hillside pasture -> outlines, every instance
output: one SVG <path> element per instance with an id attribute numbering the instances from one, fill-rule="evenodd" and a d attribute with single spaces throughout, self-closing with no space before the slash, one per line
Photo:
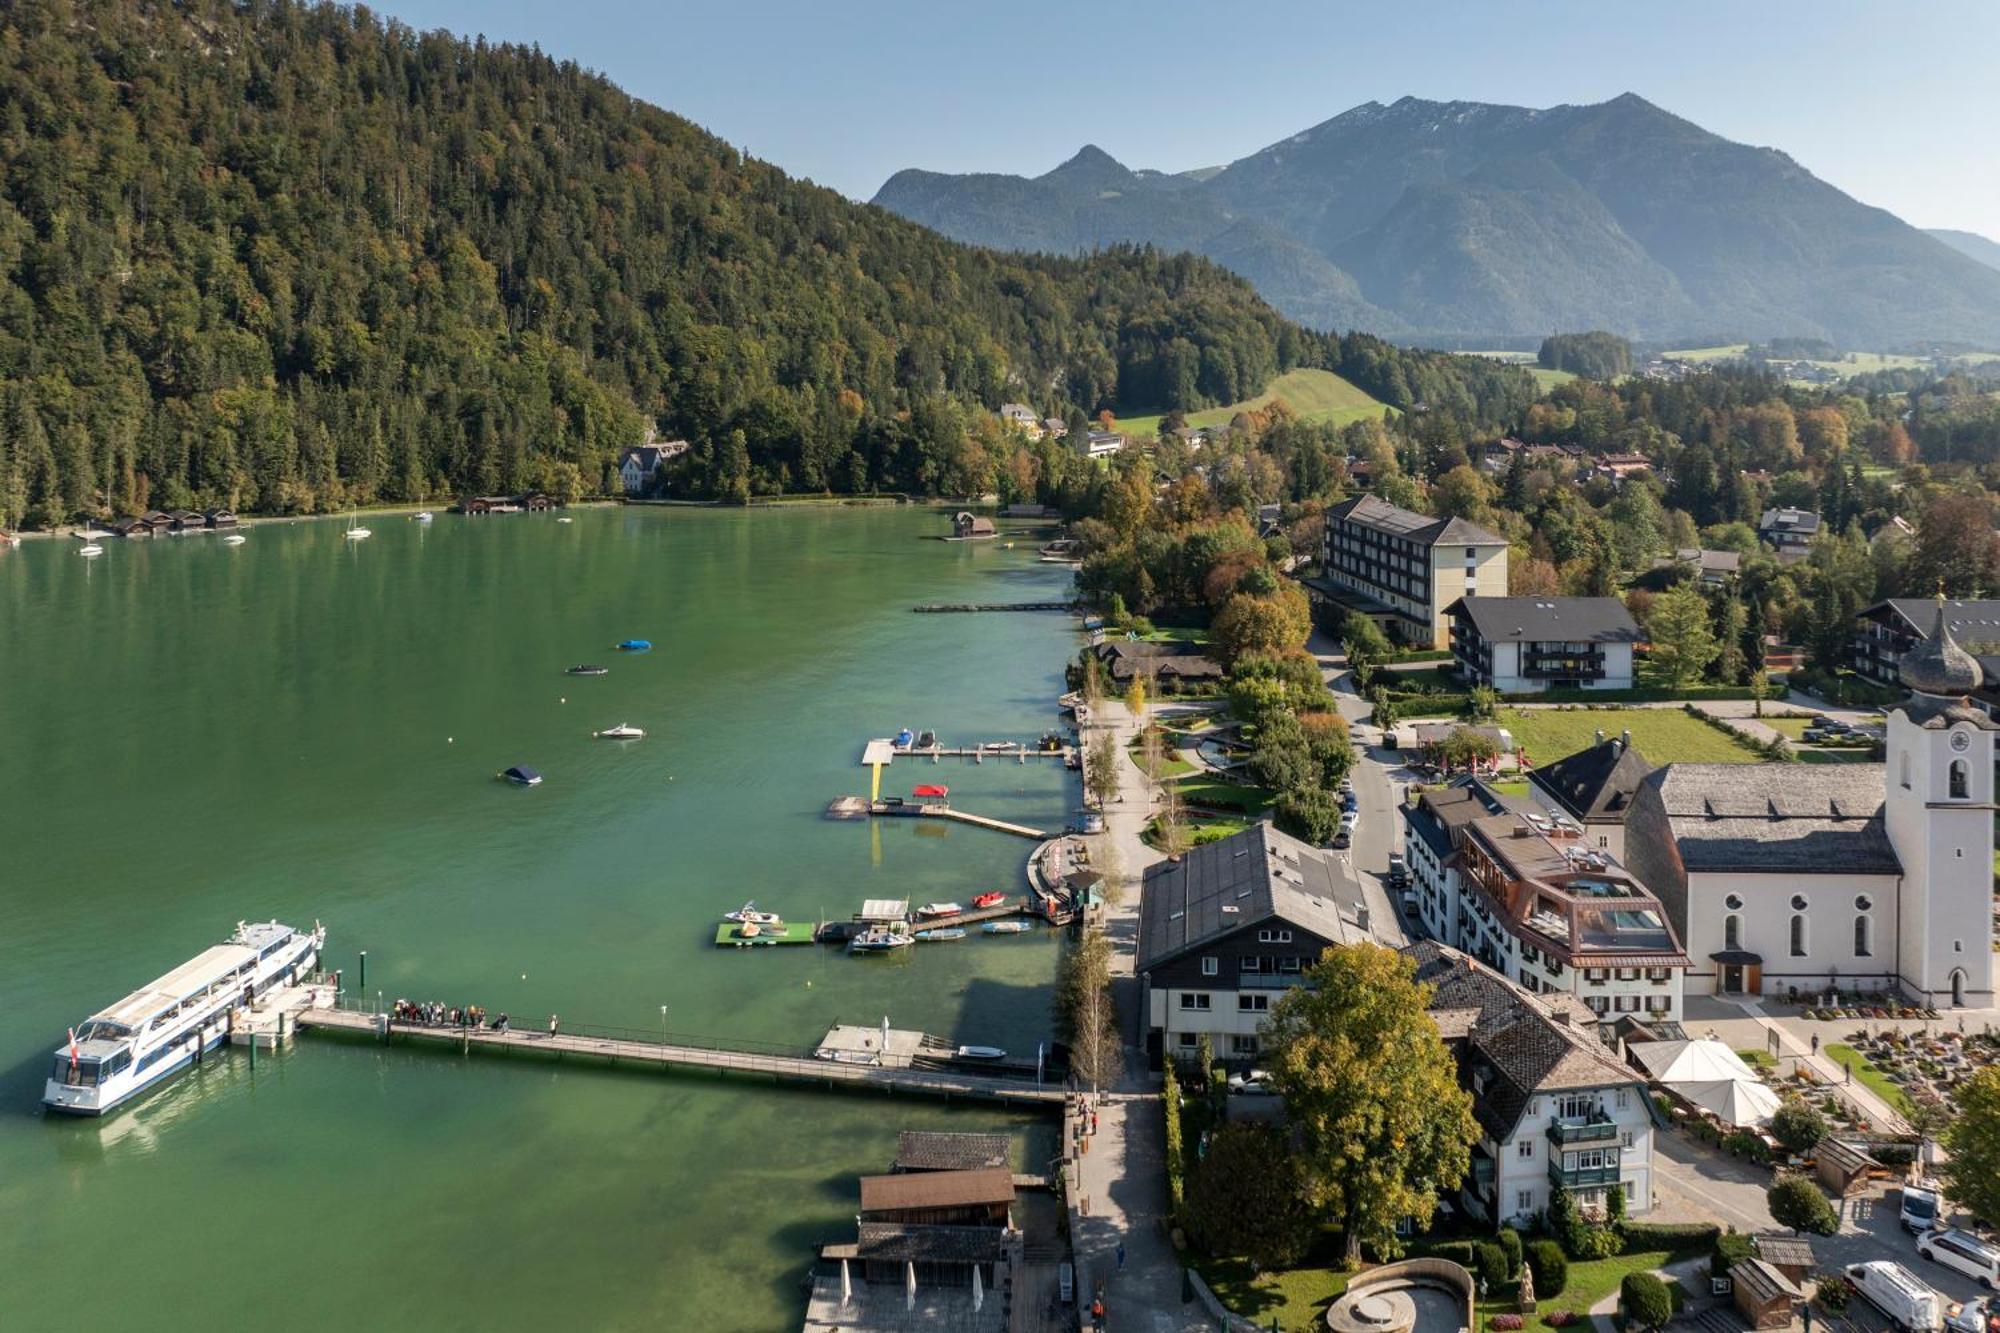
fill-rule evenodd
<path id="1" fill-rule="evenodd" d="M 1341 376 L 1327 370 L 1303 368 L 1285 373 L 1272 381 L 1264 393 L 1249 400 L 1185 414 L 1190 427 L 1225 427 L 1238 412 L 1259 409 L 1280 398 L 1303 420 L 1345 425 L 1357 420 L 1379 417 L 1384 410 L 1393 410 Z M 1149 441 L 1156 437 L 1164 413 L 1119 418 L 1116 428 L 1136 439 Z"/>

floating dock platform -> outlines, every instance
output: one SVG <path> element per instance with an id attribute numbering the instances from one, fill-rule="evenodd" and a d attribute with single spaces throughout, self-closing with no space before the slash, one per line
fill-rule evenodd
<path id="1" fill-rule="evenodd" d="M 857 796 L 842 796 L 830 802 L 825 812 L 826 818 L 847 820 L 868 817 L 907 817 L 939 819 L 962 823 L 1041 841 L 1051 836 L 1045 831 L 955 809 L 941 802 L 916 803 L 912 802 L 873 801 Z"/>
<path id="2" fill-rule="evenodd" d="M 817 923 L 786 923 L 778 927 L 762 926 L 756 936 L 746 936 L 739 933 L 743 927 L 733 922 L 723 922 L 717 927 L 715 945 L 722 947 L 742 948 L 813 943 L 817 934 Z"/>

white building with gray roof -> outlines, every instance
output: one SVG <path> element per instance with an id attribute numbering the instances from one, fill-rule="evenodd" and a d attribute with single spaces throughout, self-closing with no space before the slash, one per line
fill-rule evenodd
<path id="1" fill-rule="evenodd" d="M 1941 602 L 1929 636 L 1903 658 L 1900 674 L 1911 698 L 1889 712 L 1886 764 L 1770 765 L 1670 764 L 1642 782 L 1625 822 L 1626 860 L 1666 904 L 1693 961 L 1686 977 L 1687 992 L 1782 996 L 1838 989 L 1892 991 L 1940 1008 L 1993 1006 L 1994 740 L 2000 726 L 1967 699 L 1982 684 L 1980 664 L 1955 642 Z"/>

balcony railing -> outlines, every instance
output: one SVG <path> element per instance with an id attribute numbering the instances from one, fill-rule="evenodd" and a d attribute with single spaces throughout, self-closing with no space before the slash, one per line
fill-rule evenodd
<path id="1" fill-rule="evenodd" d="M 1620 1178 L 1620 1168 L 1618 1164 L 1596 1167 L 1565 1169 L 1556 1161 L 1551 1161 L 1548 1172 L 1552 1184 L 1561 1188 L 1571 1190 L 1617 1184 Z"/>
<path id="2" fill-rule="evenodd" d="M 1547 1138 L 1559 1145 L 1569 1145 L 1616 1140 L 1620 1131 L 1618 1127 L 1610 1118 L 1593 1117 L 1587 1120 L 1577 1121 L 1552 1120 L 1547 1127 Z"/>

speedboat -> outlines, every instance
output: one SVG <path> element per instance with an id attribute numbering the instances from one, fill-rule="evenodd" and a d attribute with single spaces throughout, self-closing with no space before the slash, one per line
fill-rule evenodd
<path id="1" fill-rule="evenodd" d="M 92 558 L 102 555 L 104 548 L 92 541 L 78 548 L 78 554 L 86 558 Z"/>
<path id="2" fill-rule="evenodd" d="M 907 728 L 902 728 L 895 736 L 892 743 L 894 748 L 898 750 L 907 750 L 912 747 L 915 737 L 913 732 Z"/>
<path id="3" fill-rule="evenodd" d="M 543 781 L 542 776 L 536 769 L 523 765 L 514 765 L 496 775 L 513 784 L 528 787 L 538 785 Z"/>
<path id="4" fill-rule="evenodd" d="M 651 650 L 652 646 L 650 640 L 640 639 L 628 639 L 620 642 L 617 646 L 620 651 L 629 652 L 643 652 Z"/>
<path id="5" fill-rule="evenodd" d="M 573 519 L 567 516 L 557 517 L 556 522 L 560 524 L 569 524 L 573 522 Z"/>
<path id="6" fill-rule="evenodd" d="M 434 521 L 434 515 L 431 511 L 425 510 L 411 515 L 411 521 L 426 523 Z"/>
<path id="7" fill-rule="evenodd" d="M 781 914 L 756 910 L 753 901 L 747 901 L 741 908 L 724 914 L 725 920 L 742 924 L 771 925 L 782 924 Z"/>
<path id="8" fill-rule="evenodd" d="M 223 544 L 230 546 L 237 546 L 243 544 L 247 541 L 247 537 L 240 533 L 229 533 L 222 538 Z"/>
<path id="9" fill-rule="evenodd" d="M 599 665 L 585 664 L 577 664 L 565 669 L 567 674 L 578 676 L 602 676 L 608 674 L 608 668 Z"/>
<path id="10" fill-rule="evenodd" d="M 983 933 L 994 935 L 1024 933 L 1032 929 L 1032 923 L 1016 920 L 998 920 L 986 922 L 982 927 Z"/>
<path id="11" fill-rule="evenodd" d="M 229 1040 L 231 1010 L 310 974 L 317 962 L 326 934 L 318 924 L 308 933 L 275 921 L 255 924 L 238 923 L 232 936 L 69 1030 L 67 1042 L 55 1050 L 52 1070 L 45 1083 L 43 1102 L 53 1111 L 77 1115 L 102 1115 L 160 1080 L 199 1060 Z"/>
<path id="12" fill-rule="evenodd" d="M 919 918 L 934 918 L 955 916 L 963 913 L 963 907 L 957 902 L 946 901 L 926 903 L 917 909 L 916 914 Z"/>
<path id="13" fill-rule="evenodd" d="M 919 732 L 915 740 L 913 748 L 921 750 L 925 750 L 937 748 L 938 740 L 935 732 L 930 730 L 924 730 Z"/>
<path id="14" fill-rule="evenodd" d="M 913 944 L 913 936 L 901 930 L 878 924 L 873 925 L 850 941 L 849 948 L 851 952 L 887 952 Z"/>
<path id="15" fill-rule="evenodd" d="M 915 931 L 913 938 L 920 942 L 944 942 L 963 939 L 969 934 L 963 927 L 943 927 Z"/>
<path id="16" fill-rule="evenodd" d="M 991 891 L 977 896 L 972 900 L 974 909 L 984 909 L 999 905 L 1005 901 L 1006 895 L 1000 891 Z"/>
<path id="17" fill-rule="evenodd" d="M 955 1058 L 963 1060 L 997 1061 L 1003 1059 L 1006 1054 L 1004 1048 L 982 1045 L 961 1045 L 956 1048 Z"/>
<path id="18" fill-rule="evenodd" d="M 912 788 L 912 796 L 916 798 L 943 799 L 949 796 L 949 787 L 939 784 L 920 784 Z"/>
<path id="19" fill-rule="evenodd" d="M 645 733 L 641 728 L 622 723 L 616 726 L 593 733 L 594 738 L 620 740 L 635 740 L 644 737 Z"/>
<path id="20" fill-rule="evenodd" d="M 993 752 L 1009 752 L 1023 748 L 1019 742 L 1009 741 L 994 741 L 984 743 L 979 747 L 982 751 Z"/>

